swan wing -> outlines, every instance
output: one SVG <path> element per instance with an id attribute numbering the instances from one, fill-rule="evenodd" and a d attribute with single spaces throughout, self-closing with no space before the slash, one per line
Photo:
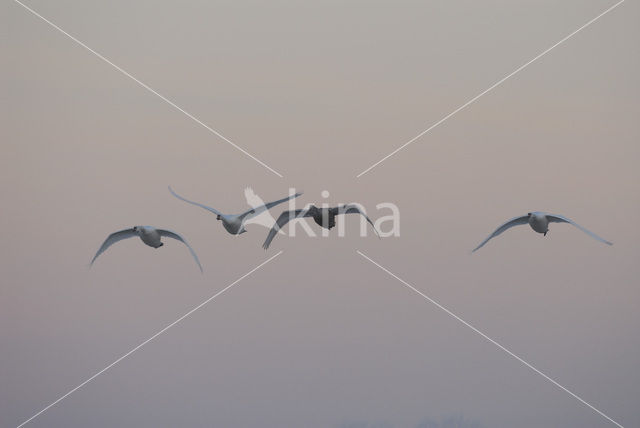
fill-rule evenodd
<path id="1" fill-rule="evenodd" d="M 194 250 L 182 236 L 172 231 L 163 229 L 156 229 L 158 233 L 162 236 L 170 238 L 175 239 L 185 244 L 189 250 L 195 261 L 202 272 L 203 270 L 199 260 Z"/>
<path id="2" fill-rule="evenodd" d="M 174 192 L 170 185 L 168 188 L 172 195 L 181 200 L 190 204 L 198 206 L 213 213 L 217 215 L 221 215 L 222 216 L 223 214 L 217 210 L 211 207 L 192 201 L 188 200 Z"/>
<path id="3" fill-rule="evenodd" d="M 257 206 L 249 202 L 249 198 L 247 195 L 247 191 L 253 192 L 249 187 L 245 191 L 245 196 L 248 202 L 253 208 L 239 215 L 239 218 L 243 219 L 243 220 L 249 216 L 249 218 L 256 216 L 269 209 L 291 199 L 296 198 L 303 194 L 300 192 L 281 199 Z M 257 200 L 253 200 L 254 203 Z M 253 194 L 258 198 L 257 195 Z"/>
<path id="4" fill-rule="evenodd" d="M 374 224 L 361 207 L 356 204 L 348 204 L 334 209 L 336 214 L 359 214 L 363 216 L 372 227 L 379 238 L 381 238 Z"/>
<path id="5" fill-rule="evenodd" d="M 137 234 L 132 227 L 131 229 L 126 229 L 115 232 L 109 235 L 102 244 L 93 258 L 90 263 L 90 267 L 97 258 L 100 255 L 108 249 L 112 245 L 124 239 L 135 237 L 137 236 Z"/>
<path id="6" fill-rule="evenodd" d="M 491 239 L 499 235 L 505 231 L 515 226 L 526 224 L 528 223 L 528 216 L 524 216 L 514 217 L 501 225 L 475 248 L 471 251 L 474 252 L 483 246 Z"/>
<path id="7" fill-rule="evenodd" d="M 547 214 L 546 216 L 549 222 L 568 223 L 576 227 L 593 238 L 599 241 L 608 245 L 613 245 L 613 243 L 608 241 L 604 239 L 568 218 L 560 215 L 551 214 Z"/>
<path id="8" fill-rule="evenodd" d="M 308 209 L 297 209 L 299 210 L 288 211 L 284 211 L 278 218 L 275 224 L 270 230 L 266 239 L 262 246 L 265 250 L 269 248 L 271 242 L 282 227 L 290 221 L 294 219 L 311 216 Z"/>

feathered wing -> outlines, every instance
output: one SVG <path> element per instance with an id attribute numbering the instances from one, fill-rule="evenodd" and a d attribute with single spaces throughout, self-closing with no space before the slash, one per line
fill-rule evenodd
<path id="1" fill-rule="evenodd" d="M 292 211 L 284 211 L 278 218 L 275 225 L 271 228 L 265 241 L 264 242 L 262 247 L 266 250 L 270 245 L 271 242 L 282 227 L 290 221 L 297 218 L 307 217 L 310 216 L 308 209 L 299 209 Z"/>
<path id="2" fill-rule="evenodd" d="M 184 238 L 178 234 L 169 230 L 160 229 L 156 229 L 158 233 L 162 236 L 172 238 L 177 240 L 185 244 L 202 272 L 203 270 L 199 260 L 195 252 L 192 248 Z"/>
<path id="3" fill-rule="evenodd" d="M 222 213 L 215 209 L 211 207 L 192 201 L 188 200 L 174 192 L 170 185 L 168 188 L 172 195 L 181 200 L 190 204 L 192 204 L 198 206 L 207 210 L 217 215 L 223 215 Z"/>
<path id="4" fill-rule="evenodd" d="M 105 251 L 112 245 L 121 240 L 137 236 L 137 233 L 131 228 L 115 232 L 109 235 L 103 243 L 91 261 L 90 266 L 92 265 L 99 255 L 100 255 Z"/>
<path id="5" fill-rule="evenodd" d="M 269 202 L 264 205 L 265 209 L 269 209 L 291 199 L 297 198 L 303 194 L 302 192 L 299 192 L 281 199 L 275 201 Z"/>
<path id="6" fill-rule="evenodd" d="M 551 214 L 547 214 L 546 216 L 549 222 L 553 222 L 568 223 L 573 225 L 585 233 L 589 235 L 599 241 L 604 243 L 608 245 L 613 245 L 613 243 L 608 241 L 604 239 L 568 218 L 560 215 Z"/>
<path id="7" fill-rule="evenodd" d="M 255 198 L 252 197 L 252 202 L 257 202 L 258 199 L 262 200 L 255 194 L 251 188 L 247 188 L 245 191 L 245 196 L 248 202 L 253 208 L 239 215 L 241 219 L 243 219 L 252 217 L 256 216 L 269 209 L 291 199 L 296 198 L 303 193 L 297 193 L 281 199 L 272 202 L 264 203 L 258 206 L 254 205 L 249 201 L 250 197 L 246 194 L 249 192 L 252 193 Z"/>
<path id="8" fill-rule="evenodd" d="M 352 204 L 348 204 L 340 207 L 334 208 L 336 214 L 349 214 L 353 213 L 360 214 L 365 217 L 367 221 L 372 227 L 379 238 L 381 238 L 374 224 L 371 220 L 366 214 L 358 205 Z"/>
<path id="9" fill-rule="evenodd" d="M 475 248 L 471 251 L 474 252 L 483 246 L 491 239 L 499 235 L 508 229 L 515 226 L 529 223 L 528 222 L 528 216 L 522 216 L 516 217 L 511 219 L 500 226 L 490 235 L 484 240 Z"/>

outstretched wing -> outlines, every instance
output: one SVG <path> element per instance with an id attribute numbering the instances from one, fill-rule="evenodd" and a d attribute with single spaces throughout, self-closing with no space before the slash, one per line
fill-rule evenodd
<path id="1" fill-rule="evenodd" d="M 240 215 L 240 219 L 244 219 L 248 216 L 254 217 L 267 210 L 277 205 L 302 195 L 302 193 L 297 193 L 281 199 L 271 202 L 257 206 L 253 205 L 249 201 L 249 196 L 247 196 L 247 191 L 253 192 L 249 187 L 245 191 L 245 196 L 247 199 L 247 201 L 253 208 L 245 212 Z M 253 195 L 259 199 L 255 194 Z"/>
<path id="2" fill-rule="evenodd" d="M 278 218 L 275 225 L 271 228 L 265 241 L 262 246 L 265 250 L 269 247 L 271 242 L 280 229 L 286 224 L 290 221 L 297 218 L 307 217 L 311 216 L 308 209 L 299 209 L 292 211 L 284 211 Z"/>
<path id="3" fill-rule="evenodd" d="M 202 273 L 203 269 L 195 252 L 192 248 L 184 238 L 178 234 L 169 230 L 160 229 L 156 229 L 160 236 L 163 236 L 175 239 L 185 244 L 198 265 Z"/>
<path id="4" fill-rule="evenodd" d="M 174 192 L 170 185 L 168 188 L 172 195 L 181 200 L 190 204 L 192 204 L 198 206 L 207 210 L 217 215 L 224 215 L 221 213 L 217 210 L 211 207 L 192 201 L 186 199 Z"/>
<path id="5" fill-rule="evenodd" d="M 342 206 L 331 209 L 335 211 L 335 214 L 350 214 L 354 213 L 356 214 L 360 214 L 366 218 L 367 222 L 371 225 L 375 232 L 378 237 L 380 238 L 379 234 L 373 223 L 363 210 L 356 204 L 347 204 Z"/>
<path id="6" fill-rule="evenodd" d="M 508 229 L 515 226 L 529 223 L 528 222 L 528 216 L 522 216 L 511 219 L 500 226 L 490 235 L 475 248 L 471 251 L 474 252 L 483 246 L 491 239 L 499 235 Z"/>
<path id="7" fill-rule="evenodd" d="M 94 263 L 98 256 L 108 249 L 110 246 L 119 241 L 129 238 L 137 236 L 136 232 L 131 228 L 112 233 L 108 236 L 99 249 L 91 261 L 90 266 Z"/>
<path id="8" fill-rule="evenodd" d="M 568 218 L 560 215 L 551 214 L 547 214 L 546 216 L 549 222 L 561 222 L 568 223 L 573 225 L 579 229 L 597 240 L 604 243 L 608 245 L 613 245 L 612 243 L 604 239 Z"/>

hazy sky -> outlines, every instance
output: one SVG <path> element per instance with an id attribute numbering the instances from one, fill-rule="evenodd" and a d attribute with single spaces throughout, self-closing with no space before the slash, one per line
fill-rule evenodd
<path id="1" fill-rule="evenodd" d="M 445 306 L 628 428 L 640 425 L 639 258 L 640 163 L 639 4 L 628 1 L 361 178 L 357 174 L 615 3 L 611 1 L 269 2 L 106 2 L 29 0 L 25 3 L 280 172 L 279 178 L 12 1 L 3 2 L 2 155 L 0 159 L 2 226 L 0 305 L 0 426 L 14 427 L 280 250 L 284 253 L 203 308 L 31 422 L 32 427 L 194 426 L 249 427 L 415 427 L 426 422 L 462 418 L 472 427 L 608 427 L 612 424 L 359 256 L 358 249 Z M 266 253 L 260 246 L 268 230 L 255 224 L 243 236 L 229 236 L 209 213 L 176 200 L 166 191 L 169 184 L 182 194 L 230 213 L 245 210 L 243 187 L 250 186 L 266 200 L 284 197 L 291 186 L 304 191 L 300 204 L 360 201 L 376 219 L 375 204 L 392 201 L 402 210 L 400 238 L 357 237 L 358 218 L 348 218 L 346 238 L 278 237 Z M 202 276 L 185 248 L 174 241 L 155 251 L 134 240 L 118 243 L 89 270 L 88 262 L 109 232 L 139 224 L 171 228 L 185 235 L 199 255 L 205 271 Z M 616 244 L 608 248 L 569 225 L 554 224 L 546 238 L 526 228 L 513 229 L 472 255 L 468 252 L 505 219 L 533 210 L 562 213 Z"/>

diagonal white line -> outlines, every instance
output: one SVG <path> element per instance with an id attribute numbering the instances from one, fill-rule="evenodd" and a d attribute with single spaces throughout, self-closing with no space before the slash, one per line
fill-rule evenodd
<path id="1" fill-rule="evenodd" d="M 209 298 L 192 309 L 182 316 L 159 331 L 138 345 L 92 376 L 60 397 L 32 416 L 20 424 L 17 428 L 22 427 L 55 405 L 114 366 L 156 338 L 171 328 L 226 291 L 280 255 L 284 251 L 279 251 L 278 253 L 260 264 Z"/>
<path id="2" fill-rule="evenodd" d="M 131 79 L 150 92 L 157 96 L 170 105 L 206 129 L 232 146 L 270 171 L 281 178 L 284 178 L 281 174 L 220 133 L 203 122 L 176 104 L 141 81 L 126 71 L 67 32 L 18 0 L 13 0 L 19 5 L 54 28 L 110 65 L 123 74 Z"/>
<path id="3" fill-rule="evenodd" d="M 516 69 L 495 83 L 479 94 L 472 98 L 462 105 L 414 137 L 410 140 L 399 147 L 380 160 L 369 167 L 355 177 L 358 178 L 365 174 L 380 164 L 417 140 L 427 133 L 441 124 L 451 117 L 471 104 L 487 93 L 495 88 L 540 58 L 590 25 L 623 3 L 626 0 L 621 0 L 594 18 L 541 53 L 526 63 Z"/>
<path id="4" fill-rule="evenodd" d="M 404 285 L 424 298 L 484 338 L 544 378 L 599 414 L 620 428 L 624 428 L 623 426 L 565 387 L 511 351 L 469 323 L 439 303 L 417 289 L 413 286 L 396 275 L 367 256 L 360 251 L 356 250 L 358 254 L 400 282 Z"/>

